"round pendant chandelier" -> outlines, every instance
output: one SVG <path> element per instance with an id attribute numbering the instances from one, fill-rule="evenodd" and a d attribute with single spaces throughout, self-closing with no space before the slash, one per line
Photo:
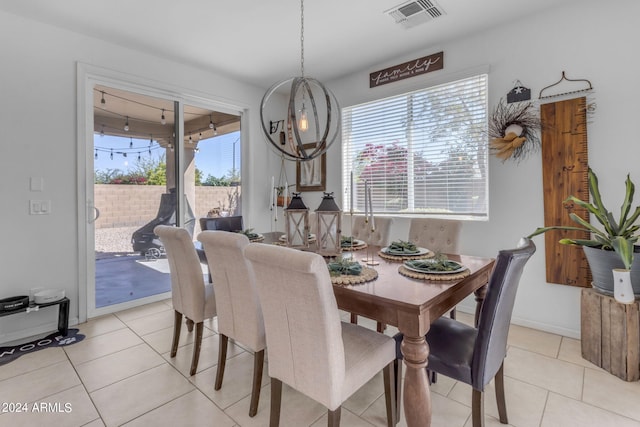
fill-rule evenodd
<path id="1" fill-rule="evenodd" d="M 340 109 L 335 95 L 318 80 L 304 75 L 304 0 L 301 1 L 301 75 L 283 80 L 276 83 L 268 89 L 262 99 L 260 109 L 260 115 L 262 130 L 267 139 L 276 150 L 289 160 L 306 161 L 313 159 L 325 153 L 337 137 L 340 131 Z"/>

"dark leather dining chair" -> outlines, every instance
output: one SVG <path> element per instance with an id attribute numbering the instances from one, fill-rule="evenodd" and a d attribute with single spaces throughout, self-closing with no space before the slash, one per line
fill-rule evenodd
<path id="1" fill-rule="evenodd" d="M 203 231 L 208 230 L 231 231 L 240 231 L 244 230 L 242 216 L 231 216 L 227 217 L 213 217 L 215 218 L 204 217 L 199 219 L 202 232 Z"/>
<path id="2" fill-rule="evenodd" d="M 536 249 L 535 245 L 531 240 L 523 238 L 516 249 L 500 251 L 497 257 L 495 267 L 490 278 L 486 295 L 481 310 L 477 328 L 469 326 L 453 319 L 443 316 L 434 321 L 426 337 L 430 350 L 428 361 L 428 369 L 472 386 L 472 411 L 473 427 L 484 427 L 484 388 L 495 376 L 495 387 L 500 423 L 508 424 L 504 391 L 503 362 L 506 356 L 507 338 L 517 289 L 524 266 Z M 402 334 L 396 334 L 396 344 L 397 360 L 401 360 L 400 344 L 403 338 Z M 399 384 L 402 362 L 398 362 L 396 374 L 396 393 L 399 393 Z"/>

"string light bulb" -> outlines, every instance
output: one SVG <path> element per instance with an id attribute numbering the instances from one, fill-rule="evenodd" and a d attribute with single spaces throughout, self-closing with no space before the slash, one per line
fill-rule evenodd
<path id="1" fill-rule="evenodd" d="M 98 159 L 98 150 L 96 149 L 95 151 L 94 158 L 97 159 Z"/>
<path id="2" fill-rule="evenodd" d="M 213 129 L 214 131 L 214 136 L 216 136 L 218 134 L 217 129 L 218 128 L 214 125 Z"/>
<path id="3" fill-rule="evenodd" d="M 130 149 L 133 148 L 133 144 L 132 137 L 130 137 L 130 143 L 129 147 Z"/>
<path id="4" fill-rule="evenodd" d="M 111 149 L 110 155 L 110 159 L 113 160 L 113 149 Z"/>
<path id="5" fill-rule="evenodd" d="M 199 140 L 202 140 L 202 132 L 200 132 L 199 135 Z"/>
<path id="6" fill-rule="evenodd" d="M 102 124 L 101 127 L 100 136 L 103 137 L 104 137 L 105 133 L 104 132 L 104 124 Z"/>
<path id="7" fill-rule="evenodd" d="M 165 125 L 166 124 L 166 120 L 164 112 L 165 112 L 165 109 L 162 109 L 161 120 L 162 121 L 160 121 L 162 125 Z"/>
<path id="8" fill-rule="evenodd" d="M 210 119 L 209 128 L 211 129 L 215 129 L 215 126 L 212 120 L 212 116 L 210 113 Z"/>
<path id="9" fill-rule="evenodd" d="M 104 97 L 105 93 L 104 91 L 101 91 L 102 96 L 101 100 L 101 104 L 104 105 L 106 104 L 106 101 Z"/>
<path id="10" fill-rule="evenodd" d="M 124 131 L 129 131 L 129 118 L 130 117 L 126 116 L 126 119 L 124 127 Z"/>
<path id="11" fill-rule="evenodd" d="M 193 142 L 192 137 L 193 136 L 189 135 L 189 143 L 192 144 Z"/>

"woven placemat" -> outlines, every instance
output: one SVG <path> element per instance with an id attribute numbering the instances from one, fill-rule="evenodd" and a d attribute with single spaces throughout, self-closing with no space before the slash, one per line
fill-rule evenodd
<path id="1" fill-rule="evenodd" d="M 394 255 L 388 254 L 382 251 L 379 251 L 378 254 L 381 258 L 392 261 L 401 262 L 406 260 L 410 260 L 425 259 L 434 257 L 436 255 L 432 251 L 428 251 L 426 254 L 414 255 Z"/>
<path id="2" fill-rule="evenodd" d="M 360 275 L 347 275 L 331 276 L 331 280 L 332 284 L 337 285 L 349 285 L 360 284 L 374 280 L 378 277 L 378 273 L 375 269 L 367 267 L 363 267 Z"/>
<path id="3" fill-rule="evenodd" d="M 363 243 L 359 245 L 347 246 L 342 246 L 342 250 L 345 251 L 356 251 L 360 250 L 365 249 L 369 246 L 365 243 Z"/>
<path id="4" fill-rule="evenodd" d="M 400 265 L 398 270 L 400 274 L 411 278 L 427 280 L 442 281 L 458 280 L 470 275 L 470 270 L 466 269 L 462 272 L 451 274 L 437 274 L 421 273 L 409 270 L 404 265 Z"/>
<path id="5" fill-rule="evenodd" d="M 283 241 L 279 240 L 277 241 L 272 243 L 272 244 L 280 246 L 287 246 L 287 245 L 286 241 Z M 310 247 L 316 244 L 316 240 L 313 240 L 308 242 L 309 246 Z M 298 247 L 293 247 L 296 248 Z"/>

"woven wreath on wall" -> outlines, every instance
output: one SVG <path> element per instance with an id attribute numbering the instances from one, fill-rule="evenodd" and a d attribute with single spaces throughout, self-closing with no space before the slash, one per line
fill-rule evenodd
<path id="1" fill-rule="evenodd" d="M 500 100 L 489 119 L 489 126 L 490 148 L 493 154 L 504 162 L 509 159 L 521 160 L 531 153 L 538 151 L 541 145 L 539 133 L 541 122 L 534 109 L 532 102 L 505 103 L 504 98 Z"/>

